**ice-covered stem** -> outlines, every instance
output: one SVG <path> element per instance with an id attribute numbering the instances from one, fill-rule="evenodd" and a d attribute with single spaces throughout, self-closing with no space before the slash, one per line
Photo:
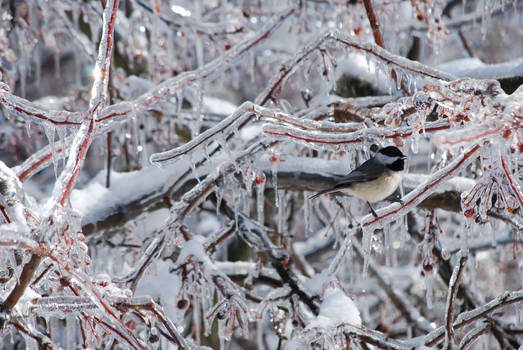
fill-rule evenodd
<path id="1" fill-rule="evenodd" d="M 348 337 L 354 337 L 358 338 L 363 342 L 368 343 L 374 345 L 380 349 L 401 350 L 413 350 L 419 347 L 415 344 L 409 343 L 409 342 L 400 340 L 390 339 L 389 335 L 385 334 L 381 332 L 352 325 L 344 324 L 337 327 L 343 330 L 343 333 Z"/>
<path id="2" fill-rule="evenodd" d="M 178 91 L 184 87 L 210 78 L 224 71 L 234 65 L 238 59 L 258 45 L 266 39 L 288 18 L 299 8 L 300 2 L 296 0 L 296 3 L 274 16 L 275 19 L 264 26 L 262 30 L 252 37 L 241 42 L 229 50 L 223 55 L 195 70 L 182 73 L 173 78 L 167 80 L 148 92 L 131 101 L 121 102 L 103 110 L 96 121 L 107 121 L 115 119 L 124 118 L 142 112 L 161 99 Z"/>
<path id="3" fill-rule="evenodd" d="M 506 175 L 512 190 L 518 199 L 520 207 L 520 210 L 523 211 L 523 195 L 518 187 L 520 187 L 515 184 L 515 180 L 512 177 L 511 172 L 508 168 L 504 157 L 501 154 L 501 161 L 503 169 Z"/>
<path id="4" fill-rule="evenodd" d="M 471 25 L 481 21 L 486 14 L 482 11 L 474 11 L 445 21 L 445 27 L 449 30 L 461 30 L 461 28 Z M 411 21 L 407 24 L 399 28 L 398 27 L 399 31 L 424 32 L 429 29 L 426 23 L 427 22 Z M 488 16 L 493 17 L 500 15 L 505 14 L 507 10 L 506 9 L 507 6 L 503 3 L 500 4 L 502 5 L 498 5 L 491 10 Z M 515 9 L 522 3 L 515 1 Z"/>
<path id="5" fill-rule="evenodd" d="M 452 325 L 453 330 L 461 328 L 486 316 L 496 310 L 500 308 L 511 304 L 523 302 L 523 290 L 517 290 L 519 291 L 507 292 L 492 300 L 486 304 L 469 311 L 464 312 L 458 315 Z M 446 326 L 441 326 L 424 337 L 423 343 L 427 346 L 434 346 L 444 338 Z"/>
<path id="6" fill-rule="evenodd" d="M 44 255 L 51 259 L 55 264 L 60 265 L 67 274 L 67 275 L 71 277 L 71 281 L 79 285 L 84 293 L 95 303 L 97 307 L 102 313 L 103 317 L 107 318 L 112 324 L 99 319 L 100 322 L 110 329 L 109 333 L 113 332 L 116 333 L 127 342 L 130 347 L 134 349 L 141 349 L 145 350 L 146 348 L 123 322 L 117 313 L 117 311 L 111 306 L 110 302 L 98 289 L 95 284 L 93 284 L 89 276 L 82 271 L 73 269 L 69 264 L 56 257 L 53 250 L 48 250 L 42 249 L 42 255 Z"/>
<path id="7" fill-rule="evenodd" d="M 343 133 L 343 130 L 339 133 L 302 130 L 297 128 L 281 125 L 267 124 L 263 126 L 264 133 L 274 136 L 280 139 L 290 138 L 311 143 L 326 144 L 330 145 L 362 143 L 370 137 L 382 137 L 387 139 L 408 138 L 414 135 L 430 133 L 448 129 L 451 127 L 449 123 L 445 121 L 434 122 L 426 123 L 426 127 L 415 131 L 411 126 L 392 128 L 361 128 L 348 133 Z"/>
<path id="8" fill-rule="evenodd" d="M 51 339 L 46 335 L 41 333 L 34 327 L 29 327 L 23 324 L 21 319 L 17 318 L 18 319 L 13 319 L 8 322 L 13 325 L 17 330 L 25 334 L 30 337 L 37 342 L 39 349 L 53 349 L 53 343 Z M 26 346 L 29 347 L 27 344 L 26 342 Z"/>
<path id="9" fill-rule="evenodd" d="M 25 206 L 25 194 L 23 190 L 22 185 L 18 179 L 14 171 L 8 167 L 0 160 L 0 209 L 2 216 L 8 224 L 10 222 L 15 222 L 22 225 L 26 224 L 26 218 L 30 210 Z"/>
<path id="10" fill-rule="evenodd" d="M 0 306 L 0 312 L 4 310 L 10 312 L 17 303 L 23 294 L 25 290 L 29 285 L 36 270 L 37 269 L 42 258 L 39 254 L 33 254 L 28 262 L 24 266 L 21 274 L 16 285 L 9 295 Z"/>
<path id="11" fill-rule="evenodd" d="M 98 56 L 94 69 L 95 73 L 95 80 L 93 84 L 89 106 L 89 111 L 82 122 L 82 124 L 74 139 L 66 165 L 55 185 L 49 207 L 53 208 L 56 202 L 63 207 L 78 177 L 94 134 L 95 124 L 99 111 L 102 109 L 108 98 L 108 93 L 107 89 L 109 78 L 109 69 L 111 62 L 111 55 L 113 44 L 113 39 L 114 27 L 118 5 L 118 0 L 109 0 L 106 4 L 103 15 L 103 28 L 101 40 L 99 45 Z"/>
<path id="12" fill-rule="evenodd" d="M 119 309 L 130 310 L 148 311 L 152 312 L 155 317 L 160 320 L 160 322 L 165 328 L 180 350 L 189 349 L 189 348 L 185 340 L 165 314 L 162 307 L 157 304 L 151 297 L 137 297 L 135 298 L 115 298 L 113 302 L 114 306 Z"/>
<path id="13" fill-rule="evenodd" d="M 377 211 L 378 217 L 376 218 L 369 214 L 361 220 L 361 225 L 364 227 L 371 227 L 377 224 L 384 224 L 392 219 L 392 217 L 405 214 L 411 210 L 423 200 L 429 196 L 431 192 L 437 188 L 441 184 L 455 173 L 461 170 L 468 165 L 471 161 L 475 159 L 477 154 L 481 147 L 480 145 L 476 145 L 464 152 L 460 156 L 456 158 L 446 166 L 435 173 L 426 181 L 402 198 L 403 205 L 395 203 Z"/>
<path id="14" fill-rule="evenodd" d="M 465 335 L 461 341 L 458 347 L 459 350 L 462 350 L 467 348 L 482 335 L 489 331 L 491 329 L 491 325 L 488 321 L 484 321 L 481 326 L 475 328 Z"/>
<path id="15" fill-rule="evenodd" d="M 330 31 L 323 34 L 306 46 L 291 59 L 283 64 L 278 74 L 272 78 L 269 84 L 259 96 L 255 100 L 256 104 L 263 105 L 273 98 L 275 93 L 280 89 L 281 85 L 289 75 L 293 73 L 308 56 L 330 41 L 336 42 L 345 46 L 354 48 L 372 56 L 381 61 L 394 67 L 405 70 L 418 75 L 448 81 L 456 79 L 451 75 L 425 65 L 391 53 L 385 49 L 373 43 L 363 43 L 355 41 L 349 36 L 341 32 L 335 31 Z"/>
<path id="16" fill-rule="evenodd" d="M 181 16 L 175 19 L 175 18 L 163 15 L 163 12 L 156 13 L 150 6 L 146 4 L 144 0 L 137 0 L 136 3 L 148 12 L 157 16 L 164 22 L 178 29 L 191 30 L 200 35 L 207 35 L 213 37 L 218 36 L 238 34 L 244 32 L 244 26 L 242 25 L 238 26 L 233 29 L 227 29 L 232 23 L 218 23 L 208 22 L 202 23 L 190 17 L 185 18 Z"/>
<path id="17" fill-rule="evenodd" d="M 372 29 L 373 34 L 376 44 L 383 48 L 385 48 L 385 43 L 383 39 L 376 15 L 371 0 L 363 0 L 369 22 Z"/>
<path id="18" fill-rule="evenodd" d="M 109 97 L 108 92 L 108 86 L 110 75 L 110 70 L 114 35 L 113 37 L 117 8 L 118 10 L 118 0 L 106 0 L 103 17 L 102 35 L 98 50 L 98 54 L 93 73 L 95 78 L 91 92 L 91 96 L 89 104 L 90 109 L 90 113 L 94 114 L 97 108 L 101 107 L 103 108 Z"/>
<path id="19" fill-rule="evenodd" d="M 459 280 L 466 262 L 467 260 L 467 255 L 463 252 L 458 256 L 458 261 L 453 271 L 451 278 L 449 282 L 449 286 L 446 304 L 445 321 L 445 345 L 444 349 L 449 350 L 453 349 L 454 335 L 454 330 L 452 327 L 452 311 L 454 304 L 454 300 L 458 287 Z"/>
<path id="20" fill-rule="evenodd" d="M 70 144 L 68 143 L 74 139 L 70 137 L 63 142 L 56 143 L 53 151 L 51 146 L 49 144 L 37 152 L 33 154 L 20 165 L 13 168 L 15 171 L 20 181 L 23 181 L 31 177 L 31 176 L 47 166 L 52 160 L 54 156 L 55 161 L 60 159 L 64 157 L 64 150 L 61 145 L 64 144 Z"/>
<path id="21" fill-rule="evenodd" d="M 232 130 L 242 127 L 256 116 L 296 126 L 308 130 L 313 130 L 329 132 L 349 132 L 364 128 L 360 123 L 340 124 L 325 121 L 323 122 L 317 122 L 313 120 L 299 118 L 285 113 L 248 102 L 244 102 L 228 117 L 183 145 L 168 151 L 153 154 L 149 160 L 153 163 L 167 163 L 175 160 L 180 157 L 189 153 L 215 139 L 216 135 L 223 135 L 226 139 Z"/>
<path id="22" fill-rule="evenodd" d="M 393 66 L 418 75 L 441 80 L 446 81 L 450 81 L 455 79 L 454 75 L 442 72 L 434 68 L 425 65 L 391 53 L 385 49 L 373 43 L 360 43 L 354 40 L 349 36 L 338 31 L 330 33 L 330 39 L 345 45 L 362 51 L 373 56 L 387 64 L 389 64 Z"/>
<path id="23" fill-rule="evenodd" d="M 58 111 L 48 110 L 36 104 L 25 99 L 12 94 L 9 90 L 8 86 L 4 84 L 0 84 L 0 105 L 4 107 L 12 113 L 26 119 L 32 120 L 38 123 L 48 123 L 54 125 L 59 125 L 76 126 L 80 125 L 86 113 L 80 112 Z"/>
<path id="24" fill-rule="evenodd" d="M 364 5 L 371 28 L 373 33 L 374 39 L 377 45 L 382 48 L 386 49 L 385 43 L 381 32 L 377 17 L 372 4 L 372 0 L 363 0 Z M 398 77 L 395 70 L 391 70 L 391 78 L 397 83 Z M 402 82 L 401 87 L 404 93 L 408 93 L 408 89 L 407 89 Z"/>
<path id="25" fill-rule="evenodd" d="M 158 257 L 161 252 L 164 245 L 165 237 L 165 233 L 161 232 L 159 237 L 153 240 L 144 252 L 142 257 L 138 263 L 136 268 L 124 278 L 121 279 L 120 282 L 131 282 L 130 289 L 134 292 L 139 281 L 146 269 L 154 259 Z M 154 234 L 151 236 L 155 236 Z"/>
<path id="26" fill-rule="evenodd" d="M 267 235 L 268 229 L 253 221 L 249 218 L 242 214 L 236 215 L 233 210 L 223 201 L 221 208 L 224 214 L 228 216 L 231 220 L 239 219 L 238 226 L 239 230 L 249 231 L 241 235 L 246 241 L 260 251 L 268 255 L 272 266 L 280 277 L 283 283 L 289 286 L 293 294 L 297 295 L 302 302 L 317 316 L 319 312 L 319 307 L 313 297 L 308 294 L 300 284 L 297 277 L 291 269 L 291 257 L 289 253 L 276 248 Z M 251 239 L 245 239 L 248 237 L 254 237 Z"/>

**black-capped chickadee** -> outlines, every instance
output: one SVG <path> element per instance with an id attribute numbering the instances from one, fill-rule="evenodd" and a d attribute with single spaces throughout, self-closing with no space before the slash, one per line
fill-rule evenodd
<path id="1" fill-rule="evenodd" d="M 310 197 L 312 199 L 324 194 L 336 192 L 341 192 L 367 201 L 373 215 L 377 218 L 377 215 L 370 204 L 382 200 L 386 198 L 395 192 L 401 181 L 403 175 L 405 155 L 395 146 L 389 146 L 380 149 L 373 157 L 366 161 L 360 166 L 344 177 L 332 188 L 322 191 Z"/>

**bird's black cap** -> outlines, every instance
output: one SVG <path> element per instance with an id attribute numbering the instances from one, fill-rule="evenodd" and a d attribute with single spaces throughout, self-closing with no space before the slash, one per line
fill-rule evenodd
<path id="1" fill-rule="evenodd" d="M 396 157 L 405 158 L 405 156 L 397 147 L 393 146 L 389 146 L 381 149 L 378 152 L 383 154 L 389 157 Z"/>

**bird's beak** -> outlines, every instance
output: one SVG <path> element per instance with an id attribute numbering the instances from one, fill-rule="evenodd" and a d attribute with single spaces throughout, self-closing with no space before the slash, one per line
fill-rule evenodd
<path id="1" fill-rule="evenodd" d="M 407 158 L 408 157 L 404 155 L 400 158 L 402 159 L 403 159 L 403 160 Z"/>

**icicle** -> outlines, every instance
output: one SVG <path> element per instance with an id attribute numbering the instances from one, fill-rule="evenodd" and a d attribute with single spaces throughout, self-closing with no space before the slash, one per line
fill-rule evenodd
<path id="1" fill-rule="evenodd" d="M 191 167 L 191 170 L 194 177 L 197 181 L 199 183 L 201 183 L 200 177 L 197 170 L 196 166 L 196 162 L 193 158 L 193 152 L 189 153 L 187 161 L 188 161 Z"/>
<path id="2" fill-rule="evenodd" d="M 203 102 L 203 93 L 204 87 L 199 84 L 195 84 L 196 93 L 196 97 L 195 102 L 193 106 L 193 110 L 196 115 L 194 121 L 190 124 L 191 132 L 193 138 L 199 135 L 203 120 L 202 110 Z"/>
<path id="3" fill-rule="evenodd" d="M 264 174 L 262 173 L 257 177 L 256 182 L 256 194 L 257 210 L 257 214 L 258 222 L 263 225 L 264 223 L 264 204 L 265 196 L 264 198 L 265 183 L 266 179 Z"/>
<path id="4" fill-rule="evenodd" d="M 277 201 L 279 202 L 277 206 L 278 208 L 278 231 L 280 235 L 284 233 L 285 232 L 284 228 L 284 224 L 285 220 L 284 221 L 285 215 L 285 202 L 284 204 L 285 198 L 285 191 L 283 190 L 277 190 L 278 194 L 277 197 Z"/>
<path id="5" fill-rule="evenodd" d="M 74 349 L 76 344 L 77 344 L 76 337 L 76 317 L 73 315 L 69 314 L 66 318 L 65 323 L 66 321 L 66 344 L 65 348 L 70 349 Z"/>
<path id="6" fill-rule="evenodd" d="M 54 169 L 55 177 L 58 178 L 58 160 L 56 156 L 55 137 L 55 131 L 56 131 L 55 127 L 47 123 L 44 123 L 43 126 L 44 132 L 48 140 L 51 149 L 51 153 L 53 165 Z"/>
<path id="7" fill-rule="evenodd" d="M 55 73 L 54 71 L 55 78 L 59 79 L 60 77 L 60 54 L 57 48 L 55 48 L 54 59 L 54 65 Z"/>
<path id="8" fill-rule="evenodd" d="M 304 237 L 308 237 L 310 230 L 310 222 L 311 210 L 310 206 L 311 204 L 309 199 L 309 192 L 305 191 L 303 193 L 304 200 L 303 198 L 304 204 Z"/>
<path id="9" fill-rule="evenodd" d="M 403 74 L 397 69 L 395 69 L 396 75 L 396 89 L 397 91 L 401 91 L 401 86 L 402 78 Z"/>
<path id="10" fill-rule="evenodd" d="M 386 266 L 392 266 L 392 257 L 393 253 L 392 246 L 392 241 L 391 234 L 390 223 L 386 223 L 383 228 L 384 236 L 384 244 L 385 262 Z"/>
<path id="11" fill-rule="evenodd" d="M 222 187 L 217 187 L 215 194 L 217 199 L 216 208 L 216 215 L 218 216 L 220 215 L 219 210 L 223 196 L 222 190 L 221 192 Z M 225 188 L 224 186 L 223 188 Z"/>
<path id="12" fill-rule="evenodd" d="M 200 308 L 199 298 L 197 295 L 193 295 L 192 299 L 193 313 L 194 321 L 196 337 L 196 344 L 201 344 L 201 341 L 200 336 L 201 332 L 200 325 L 201 325 Z"/>
<path id="13" fill-rule="evenodd" d="M 271 173 L 273 187 L 275 199 L 275 205 L 277 208 L 279 204 L 278 200 L 277 181 L 277 164 L 278 160 L 274 154 L 271 159 L 272 162 Z"/>
<path id="14" fill-rule="evenodd" d="M 433 289 L 434 277 L 432 273 L 427 275 L 426 274 L 424 281 L 425 281 L 426 293 L 426 302 L 427 308 L 432 309 L 433 305 Z"/>
<path id="15" fill-rule="evenodd" d="M 362 241 L 363 255 L 364 253 L 363 260 L 364 260 L 363 267 L 363 276 L 366 277 L 368 273 L 369 260 L 371 252 L 371 245 L 372 241 L 373 231 L 368 229 L 364 228 L 362 232 Z"/>
<path id="16" fill-rule="evenodd" d="M 180 115 L 182 110 L 183 104 L 183 91 L 181 90 L 176 90 L 175 93 L 177 103 L 175 111 L 175 115 L 178 116 Z"/>
<path id="17" fill-rule="evenodd" d="M 32 123 L 30 118 L 26 119 L 25 123 L 25 127 L 27 135 L 29 138 L 32 137 L 31 127 Z"/>
<path id="18" fill-rule="evenodd" d="M 56 130 L 57 131 L 60 143 L 60 146 L 62 150 L 62 154 L 66 154 L 67 146 L 66 140 L 67 134 L 67 129 L 64 127 L 57 127 Z M 65 167 L 66 157 L 61 157 L 62 161 L 62 166 Z"/>
<path id="19" fill-rule="evenodd" d="M 257 349 L 261 350 L 265 350 L 263 335 L 263 322 L 260 320 L 256 322 L 256 332 L 257 338 L 256 336 Z"/>
<path id="20" fill-rule="evenodd" d="M 493 248 L 495 248 L 497 246 L 496 235 L 495 231 L 492 227 L 492 225 L 490 222 L 486 222 L 488 223 L 485 223 L 485 234 L 489 234 L 491 235 L 492 243 L 491 243 Z M 496 223 L 495 221 L 494 224 Z"/>
<path id="21" fill-rule="evenodd" d="M 239 215 L 241 198 L 240 191 L 241 191 L 239 188 L 234 191 L 233 191 L 234 213 L 236 225 L 236 229 L 238 232 L 239 228 L 238 226 L 239 224 Z"/>
<path id="22" fill-rule="evenodd" d="M 253 85 L 256 81 L 255 68 L 255 62 L 256 58 L 254 54 L 252 53 L 253 52 L 249 53 L 247 60 L 248 70 L 248 74 L 250 78 L 251 83 L 253 83 Z"/>

